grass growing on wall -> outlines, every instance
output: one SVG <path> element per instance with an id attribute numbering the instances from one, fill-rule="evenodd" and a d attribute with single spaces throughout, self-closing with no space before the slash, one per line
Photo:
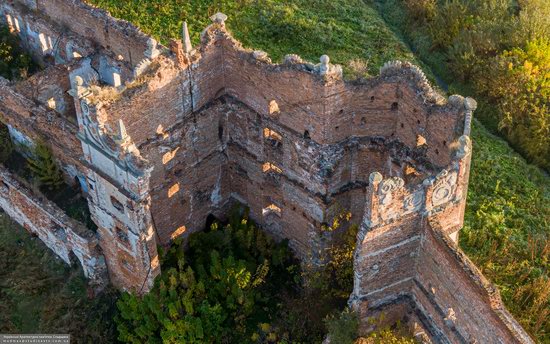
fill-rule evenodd
<path id="1" fill-rule="evenodd" d="M 70 333 L 74 343 L 116 343 L 115 329 L 112 319 L 115 309 L 113 300 L 116 295 L 112 292 L 104 293 L 101 297 L 94 299 L 87 298 L 87 285 L 80 267 L 71 268 L 58 258 L 37 238 L 33 238 L 20 226 L 9 219 L 5 213 L 0 212 L 0 333 Z"/>

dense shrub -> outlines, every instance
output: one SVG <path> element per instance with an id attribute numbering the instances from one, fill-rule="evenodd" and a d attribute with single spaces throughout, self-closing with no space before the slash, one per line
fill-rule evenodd
<path id="1" fill-rule="evenodd" d="M 505 51 L 495 58 L 491 67 L 488 71 L 477 78 L 476 83 L 480 90 L 489 96 L 491 100 L 498 105 L 501 115 L 499 126 L 505 132 L 512 143 L 518 147 L 536 163 L 550 171 L 550 42 L 550 37 L 528 42 L 524 48 L 515 48 L 509 51 Z"/>
<path id="2" fill-rule="evenodd" d="M 482 120 L 499 131 L 529 160 L 550 171 L 550 138 L 549 130 L 550 116 L 549 103 L 550 75 L 548 64 L 550 57 L 550 48 L 548 42 L 550 35 L 550 2 L 543 0 L 521 0 L 516 2 L 507 0 L 451 0 L 434 2 L 427 0 L 393 0 L 386 2 L 377 1 L 384 10 L 399 8 L 403 4 L 406 20 L 390 13 L 387 18 L 400 26 L 412 42 L 415 49 L 424 60 L 430 64 L 441 77 L 450 82 L 458 80 L 475 89 L 474 96 L 479 99 L 484 97 L 494 107 L 493 111 L 485 111 Z"/>
<path id="3" fill-rule="evenodd" d="M 215 223 L 206 231 L 190 235 L 188 247 L 185 251 L 178 240 L 162 257 L 163 273 L 157 280 L 153 291 L 142 298 L 126 293 L 118 303 L 121 314 L 117 321 L 121 340 L 129 343 L 148 342 L 171 343 L 179 340 L 188 343 L 215 343 L 224 342 L 247 343 L 320 343 L 327 332 L 326 326 L 338 320 L 325 322 L 326 318 L 344 309 L 353 284 L 352 254 L 354 247 L 357 226 L 351 226 L 328 251 L 331 260 L 323 267 L 298 266 L 284 242 L 278 244 L 254 225 L 245 213 L 243 218 L 233 214 L 231 222 L 224 226 Z M 348 334 L 351 329 L 341 329 Z"/>
<path id="4" fill-rule="evenodd" d="M 221 343 L 225 342 L 242 343 L 261 342 L 263 338 L 278 338 L 278 329 L 271 327 L 270 323 L 276 320 L 278 295 L 298 282 L 298 269 L 288 250 L 286 243 L 276 243 L 256 227 L 245 215 L 242 219 L 235 215 L 228 225 L 222 227 L 215 223 L 206 231 L 192 235 L 189 241 L 189 249 L 185 252 L 179 239 L 162 258 L 163 273 L 156 281 L 154 290 L 142 298 L 126 293 L 118 303 L 121 315 L 117 319 L 120 340 L 129 343 L 172 343 L 176 342 L 195 343 Z"/>
<path id="5" fill-rule="evenodd" d="M 18 79 L 25 78 L 34 67 L 31 58 L 20 49 L 18 44 L 18 40 L 16 36 L 11 34 L 7 27 L 0 25 L 0 76 L 9 79 Z"/>
<path id="6" fill-rule="evenodd" d="M 59 189 L 64 183 L 63 174 L 50 149 L 44 142 L 37 142 L 35 146 L 32 148 L 27 161 L 28 166 L 32 173 L 35 179 L 39 184 L 39 186 L 49 191 L 53 191 Z"/>

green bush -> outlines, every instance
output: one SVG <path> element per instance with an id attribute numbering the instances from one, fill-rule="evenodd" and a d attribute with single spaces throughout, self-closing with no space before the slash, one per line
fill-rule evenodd
<path id="1" fill-rule="evenodd" d="M 509 140 L 534 162 L 550 171 L 550 39 L 546 38 L 528 42 L 524 48 L 515 48 L 510 51 L 505 51 L 493 59 L 492 68 L 477 78 L 476 85 L 498 105 L 499 111 L 499 127 L 506 133 Z"/>
<path id="2" fill-rule="evenodd" d="M 228 225 L 221 227 L 215 222 L 208 231 L 193 234 L 189 240 L 189 249 L 184 252 L 181 240 L 177 240 L 167 253 L 162 257 L 163 273 L 156 281 L 153 291 L 141 298 L 131 294 L 124 294 L 118 303 L 120 315 L 117 319 L 120 340 L 129 343 L 183 343 L 256 342 L 265 337 L 266 325 L 276 319 L 278 294 L 297 283 L 297 268 L 285 242 L 277 244 L 257 228 L 246 216 L 241 219 L 235 215 Z M 276 329 L 272 329 L 270 337 L 277 337 Z"/>
<path id="3" fill-rule="evenodd" d="M 27 77 L 28 73 L 34 68 L 31 58 L 19 48 L 18 40 L 16 36 L 10 33 L 7 27 L 0 25 L 0 76 L 9 79 L 21 79 Z"/>
<path id="4" fill-rule="evenodd" d="M 27 160 L 27 164 L 33 175 L 41 187 L 49 191 L 53 191 L 59 189 L 64 183 L 63 175 L 48 146 L 43 142 L 37 142 Z"/>
<path id="5" fill-rule="evenodd" d="M 330 337 L 331 343 L 348 344 L 353 344 L 358 336 L 359 321 L 358 317 L 356 313 L 346 308 L 338 317 L 334 316 L 328 317 L 326 320 L 328 331 L 328 336 Z"/>

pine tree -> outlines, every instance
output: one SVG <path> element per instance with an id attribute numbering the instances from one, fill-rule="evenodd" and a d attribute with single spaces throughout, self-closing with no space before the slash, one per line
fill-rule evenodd
<path id="1" fill-rule="evenodd" d="M 35 147 L 31 155 L 27 160 L 28 167 L 39 182 L 41 186 L 47 188 L 50 192 L 59 189 L 63 183 L 63 176 L 61 171 L 50 150 L 46 144 L 42 142 L 37 142 Z"/>
<path id="2" fill-rule="evenodd" d="M 0 124 L 0 163 L 4 163 L 8 159 L 11 154 L 13 150 L 13 144 L 11 140 L 7 126 L 6 126 L 1 123 Z"/>

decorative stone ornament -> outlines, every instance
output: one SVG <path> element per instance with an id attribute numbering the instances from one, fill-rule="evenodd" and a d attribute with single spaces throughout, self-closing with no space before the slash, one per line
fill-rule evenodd
<path id="1" fill-rule="evenodd" d="M 322 55 L 320 58 L 320 64 L 319 69 L 320 75 L 325 75 L 329 72 L 330 66 L 329 64 L 330 60 L 329 56 L 327 55 Z"/>
<path id="2" fill-rule="evenodd" d="M 223 13 L 219 12 L 210 17 L 213 23 L 219 24 L 221 25 L 225 25 L 225 22 L 228 18 L 228 16 Z"/>
<path id="3" fill-rule="evenodd" d="M 443 204 L 449 202 L 452 198 L 456 186 L 457 178 L 457 172 L 455 171 L 449 172 L 446 170 L 441 171 L 436 178 L 437 180 L 434 187 L 432 197 L 432 205 L 435 207 Z"/>
<path id="4" fill-rule="evenodd" d="M 284 63 L 287 64 L 300 64 L 304 63 L 303 59 L 298 55 L 294 54 L 286 54 L 284 58 Z"/>
<path id="5" fill-rule="evenodd" d="M 148 59 L 153 59 L 160 55 L 160 50 L 156 47 L 158 46 L 158 42 L 154 39 L 151 36 L 147 41 L 147 48 L 144 53 L 145 57 L 150 58 Z"/>
<path id="6" fill-rule="evenodd" d="M 404 180 L 398 177 L 394 177 L 387 179 L 382 182 L 379 187 L 380 200 L 382 205 L 386 206 L 390 204 L 393 198 L 392 195 L 393 192 L 404 186 Z"/>
<path id="7" fill-rule="evenodd" d="M 467 156 L 471 153 L 471 141 L 468 135 L 462 135 L 458 140 L 458 149 L 456 153 L 457 158 L 461 159 Z"/>
<path id="8" fill-rule="evenodd" d="M 256 50 L 253 52 L 253 56 L 256 60 L 270 63 L 271 61 L 271 60 L 266 52 L 261 50 Z"/>
<path id="9" fill-rule="evenodd" d="M 421 189 L 420 190 L 409 195 L 404 199 L 404 207 L 405 213 L 415 212 L 416 211 L 420 210 L 424 202 L 424 191 L 425 190 Z"/>

